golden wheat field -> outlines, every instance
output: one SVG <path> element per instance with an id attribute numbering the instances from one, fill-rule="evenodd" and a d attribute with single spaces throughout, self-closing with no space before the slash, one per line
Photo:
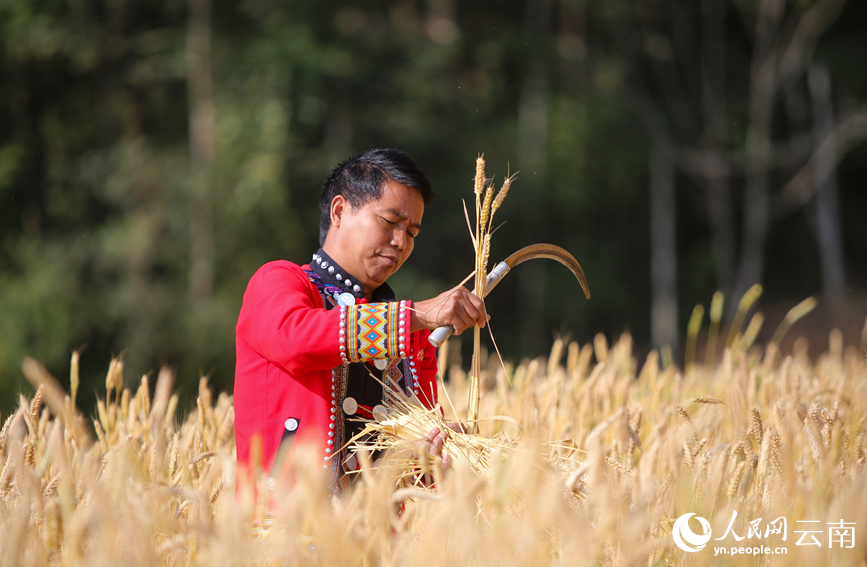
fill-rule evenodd
<path id="1" fill-rule="evenodd" d="M 549 357 L 528 361 L 506 371 L 494 356 L 482 367 L 481 435 L 509 434 L 512 444 L 488 454 L 489 470 L 455 466 L 438 477 L 436 488 L 395 488 L 397 472 L 390 468 L 366 469 L 347 496 L 332 500 L 320 465 L 300 466 L 297 484 L 281 503 L 264 536 L 254 537 L 250 522 L 263 514 L 248 497 L 234 495 L 233 401 L 223 393 L 214 399 L 203 379 L 194 409 L 183 418 L 176 408 L 193 405 L 172 394 L 172 373 L 161 371 L 151 392 L 146 377 L 135 391 L 123 388 L 121 362 L 112 362 L 97 415 L 87 419 L 76 410 L 77 360 L 73 355 L 69 388 L 63 388 L 35 360 L 24 361 L 24 371 L 35 390 L 13 415 L 4 416 L 0 444 L 0 560 L 3 566 L 72 565 L 702 565 L 863 565 L 867 546 L 867 367 L 863 347 L 847 346 L 835 332 L 829 350 L 811 362 L 802 343 L 791 356 L 780 357 L 775 347 L 743 349 L 736 340 L 713 367 L 693 364 L 685 374 L 675 366 L 664 368 L 655 352 L 638 369 L 628 334 L 609 346 L 601 335 L 590 345 L 556 343 Z M 452 366 L 441 400 L 448 415 L 466 416 L 468 394 L 465 371 Z M 675 520 L 694 512 L 679 540 L 696 548 L 705 531 L 713 532 L 703 549 L 684 551 L 674 541 Z"/>

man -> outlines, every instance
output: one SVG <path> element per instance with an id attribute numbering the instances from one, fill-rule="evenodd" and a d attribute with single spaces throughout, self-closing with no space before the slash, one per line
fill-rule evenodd
<path id="1" fill-rule="evenodd" d="M 326 180 L 320 201 L 320 248 L 303 267 L 287 261 L 270 262 L 258 270 L 248 284 L 236 329 L 235 424 L 239 485 L 243 484 L 257 465 L 269 473 L 269 488 L 285 473 L 284 463 L 302 442 L 317 447 L 329 472 L 332 490 L 336 495 L 346 486 L 346 474 L 360 467 L 356 458 L 341 446 L 362 428 L 357 418 L 374 416 L 392 392 L 380 384 L 388 382 L 431 408 L 436 402 L 436 351 L 427 341 L 430 330 L 443 325 L 453 325 L 456 335 L 477 322 L 483 327 L 488 318 L 482 301 L 461 285 L 424 302 L 398 301 L 386 281 L 410 255 L 421 227 L 424 206 L 434 195 L 429 180 L 412 159 L 397 150 L 374 150 L 362 153 L 337 166 Z M 437 455 L 443 444 L 442 434 L 435 430 L 426 438 Z M 258 455 L 259 463 L 251 462 Z"/>

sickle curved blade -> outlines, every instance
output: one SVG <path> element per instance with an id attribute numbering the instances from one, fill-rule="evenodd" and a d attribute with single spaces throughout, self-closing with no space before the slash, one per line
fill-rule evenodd
<path id="1" fill-rule="evenodd" d="M 589 287 L 585 276 L 583 270 L 577 260 L 566 250 L 556 245 L 543 243 L 528 246 L 519 250 L 508 257 L 505 261 L 510 269 L 530 259 L 545 258 L 555 260 L 569 268 L 578 280 L 586 297 L 590 298 Z"/>
<path id="2" fill-rule="evenodd" d="M 555 245 L 543 243 L 528 246 L 514 253 L 504 261 L 497 264 L 487 276 L 483 297 L 487 295 L 512 268 L 530 259 L 543 258 L 553 259 L 568 267 L 579 281 L 586 298 L 590 298 L 589 287 L 582 268 L 576 259 L 567 250 Z M 435 329 L 429 336 L 429 341 L 433 346 L 438 348 L 451 334 L 454 329 L 450 326 L 445 326 Z"/>

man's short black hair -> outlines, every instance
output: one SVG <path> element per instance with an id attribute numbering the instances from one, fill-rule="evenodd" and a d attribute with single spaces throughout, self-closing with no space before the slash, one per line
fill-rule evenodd
<path id="1" fill-rule="evenodd" d="M 419 190 L 425 204 L 429 203 L 434 195 L 430 181 L 414 160 L 402 152 L 394 149 L 370 149 L 341 163 L 333 169 L 324 184 L 320 200 L 320 246 L 324 244 L 331 223 L 330 214 L 330 205 L 336 195 L 343 195 L 355 210 L 374 200 L 380 198 L 383 185 L 388 180 Z"/>

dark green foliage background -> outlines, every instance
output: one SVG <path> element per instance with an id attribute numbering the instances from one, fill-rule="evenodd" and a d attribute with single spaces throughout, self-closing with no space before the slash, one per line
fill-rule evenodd
<path id="1" fill-rule="evenodd" d="M 123 354 L 129 383 L 167 363 L 177 370 L 182 392 L 192 393 L 201 373 L 209 374 L 214 387 L 231 389 L 234 365 L 234 326 L 247 280 L 262 263 L 282 257 L 303 264 L 317 248 L 318 196 L 322 181 L 335 163 L 369 147 L 397 147 L 414 156 L 433 181 L 439 195 L 427 209 L 416 252 L 392 283 L 400 295 L 421 300 L 457 283 L 472 270 L 472 252 L 460 199 L 470 200 L 474 158 L 482 152 L 495 179 L 522 170 L 497 218 L 506 223 L 494 237 L 492 260 L 499 260 L 525 244 L 549 241 L 569 249 L 584 266 L 594 297 L 587 302 L 564 268 L 529 264 L 503 283 L 487 302 L 501 351 L 511 359 L 545 352 L 556 332 L 587 342 L 597 333 L 632 332 L 638 345 L 649 345 L 648 136 L 625 102 L 642 81 L 647 61 L 632 57 L 633 3 L 621 0 L 593 3 L 564 0 L 549 4 L 553 14 L 548 34 L 526 25 L 528 3 L 515 0 L 455 2 L 453 37 L 434 41 L 426 29 L 432 2 L 310 2 L 267 0 L 213 1 L 211 26 L 217 151 L 209 189 L 215 249 L 213 295 L 198 303 L 189 293 L 191 188 L 185 43 L 188 23 L 187 3 L 177 0 L 3 0 L 0 4 L 0 409 L 5 415 L 25 387 L 19 364 L 25 354 L 39 359 L 67 384 L 70 352 L 82 348 L 81 404 L 87 407 L 100 387 L 111 356 Z M 765 303 L 796 301 L 820 291 L 818 253 L 805 208 L 775 223 L 769 238 Z M 679 292 L 681 329 L 694 303 L 707 303 L 716 287 L 704 202 L 689 178 L 678 177 Z M 839 105 L 858 105 L 867 91 L 865 5 L 853 0 L 819 45 L 817 54 L 830 68 Z M 860 145 L 844 159 L 839 174 L 850 301 L 860 305 L 867 276 L 867 198 L 864 191 L 867 147 Z M 518 119 L 527 66 L 534 61 L 546 69 L 548 127 L 544 171 L 521 169 Z M 751 29 L 732 8 L 727 25 L 728 77 L 733 150 L 742 147 Z M 544 289 L 535 328 L 521 317 L 521 277 Z M 698 1 L 679 2 L 687 18 L 695 15 Z M 788 11 L 812 2 L 789 2 Z M 778 127 L 789 129 L 784 112 Z"/>

